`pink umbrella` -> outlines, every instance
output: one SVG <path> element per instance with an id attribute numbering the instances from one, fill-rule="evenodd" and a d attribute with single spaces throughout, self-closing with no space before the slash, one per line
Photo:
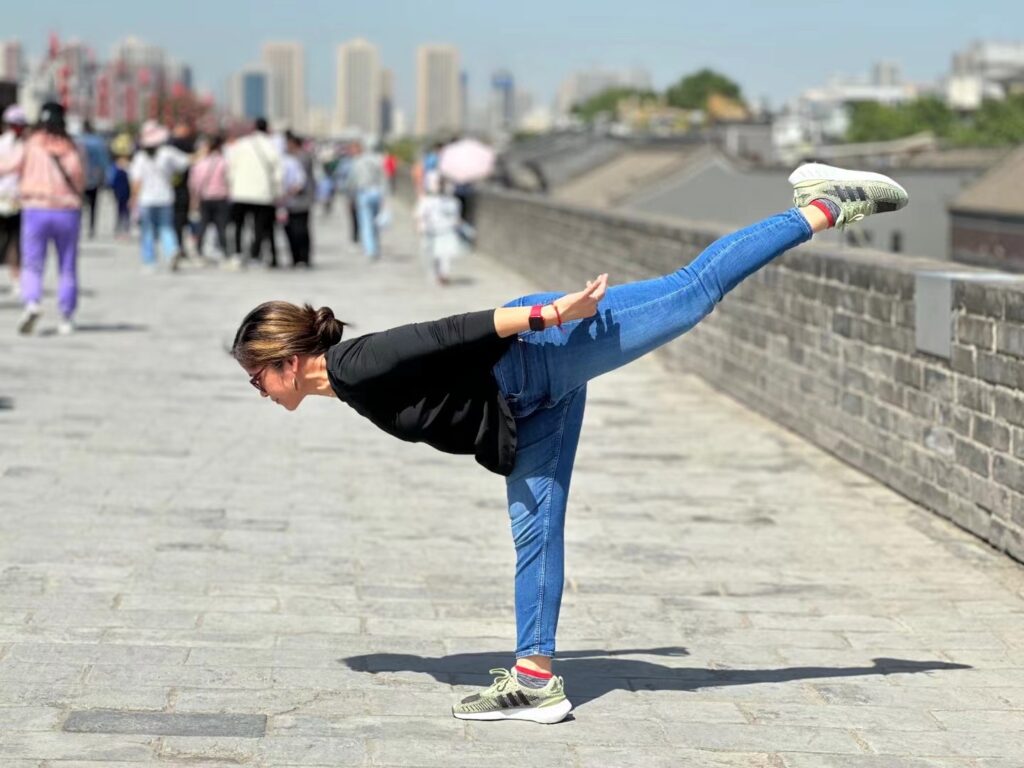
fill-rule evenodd
<path id="1" fill-rule="evenodd" d="M 492 172 L 495 162 L 495 151 L 488 146 L 474 139 L 463 139 L 450 144 L 442 149 L 439 162 L 440 173 L 457 184 L 476 182 L 487 178 Z"/>

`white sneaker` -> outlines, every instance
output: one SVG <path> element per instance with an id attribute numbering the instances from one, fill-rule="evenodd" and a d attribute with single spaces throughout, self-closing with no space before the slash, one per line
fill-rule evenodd
<path id="1" fill-rule="evenodd" d="M 37 304 L 29 304 L 26 308 L 18 323 L 17 328 L 18 333 L 25 335 L 29 335 L 33 332 L 35 325 L 41 314 L 41 310 Z"/>
<path id="2" fill-rule="evenodd" d="M 141 269 L 142 273 L 148 275 L 152 275 L 157 273 L 158 269 L 158 265 L 155 263 L 143 263 Z"/>
<path id="3" fill-rule="evenodd" d="M 57 334 L 66 336 L 73 334 L 75 330 L 75 324 L 72 318 L 63 318 L 58 325 L 57 330 Z"/>
<path id="4" fill-rule="evenodd" d="M 841 212 L 834 223 L 838 228 L 859 221 L 870 215 L 900 210 L 908 204 L 909 196 L 905 188 L 889 177 L 881 174 L 848 169 L 817 163 L 809 163 L 799 166 L 789 177 L 789 182 L 794 188 L 794 205 L 798 207 L 806 206 L 816 199 L 829 199 Z"/>

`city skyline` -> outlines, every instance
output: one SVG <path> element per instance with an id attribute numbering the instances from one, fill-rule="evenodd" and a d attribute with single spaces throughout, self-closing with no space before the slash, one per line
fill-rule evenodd
<path id="1" fill-rule="evenodd" d="M 708 65 L 740 83 L 746 96 L 755 102 L 765 98 L 777 106 L 795 97 L 803 88 L 834 75 L 866 75 L 873 60 L 895 60 L 908 80 L 932 80 L 949 69 L 951 52 L 978 38 L 1004 39 L 1004 30 L 1024 27 L 1024 8 L 1009 2 L 990 3 L 965 18 L 950 7 L 915 1 L 899 5 L 864 2 L 855 18 L 832 18 L 827 9 L 808 15 L 806 6 L 787 3 L 769 8 L 747 0 L 720 7 L 688 7 L 658 0 L 631 4 L 627 13 L 574 0 L 553 4 L 526 0 L 512 12 L 500 16 L 479 4 L 455 1 L 438 10 L 396 0 L 384 12 L 309 0 L 300 13 L 267 5 L 254 14 L 250 5 L 227 1 L 208 8 L 202 26 L 168 10 L 112 0 L 100 15 L 83 5 L 61 2 L 48 9 L 17 7 L 5 10 L 5 37 L 20 40 L 29 56 L 39 56 L 50 31 L 85 41 L 104 56 L 118 39 L 135 34 L 193 66 L 197 88 L 213 91 L 223 102 L 229 78 L 259 56 L 263 42 L 294 39 L 305 51 L 307 105 L 336 110 L 335 50 L 341 42 L 361 36 L 378 47 L 380 64 L 394 72 L 395 106 L 411 116 L 416 114 L 416 49 L 426 43 L 448 44 L 458 49 L 473 105 L 486 104 L 492 72 L 502 69 L 512 72 L 518 87 L 532 95 L 536 104 L 554 104 L 562 80 L 579 70 L 647 70 L 655 88 L 663 88 L 682 75 Z"/>

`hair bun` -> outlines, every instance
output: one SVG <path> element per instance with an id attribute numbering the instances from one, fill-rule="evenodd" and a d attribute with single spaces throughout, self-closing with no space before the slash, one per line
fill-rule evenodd
<path id="1" fill-rule="evenodd" d="M 324 306 L 315 311 L 314 327 L 319 346 L 325 350 L 339 342 L 342 337 L 344 323 L 336 319 L 331 308 Z"/>

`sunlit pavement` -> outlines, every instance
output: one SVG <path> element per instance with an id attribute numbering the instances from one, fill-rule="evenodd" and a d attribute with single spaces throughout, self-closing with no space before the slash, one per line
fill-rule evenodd
<path id="1" fill-rule="evenodd" d="M 380 263 L 370 265 L 347 240 L 342 216 L 315 222 L 315 270 L 140 272 L 137 246 L 102 238 L 83 247 L 80 332 L 58 337 L 52 294 L 37 337 L 19 339 L 13 331 L 20 309 L 10 296 L 0 293 L 0 763 L 3 768 L 200 765 L 309 766 L 656 766 L 1020 768 L 1024 747 L 1024 604 L 1019 566 L 699 382 L 649 358 L 593 383 L 568 515 L 566 592 L 560 623 L 560 673 L 577 708 L 566 724 L 468 723 L 450 718 L 450 704 L 488 681 L 488 668 L 511 664 L 513 556 L 501 479 L 463 458 L 395 441 L 337 402 L 317 399 L 291 415 L 259 396 L 225 352 L 240 318 L 255 304 L 273 297 L 331 305 L 355 334 L 494 305 L 543 287 L 481 255 L 461 260 L 454 285 L 441 290 L 429 281 L 401 209 Z"/>

